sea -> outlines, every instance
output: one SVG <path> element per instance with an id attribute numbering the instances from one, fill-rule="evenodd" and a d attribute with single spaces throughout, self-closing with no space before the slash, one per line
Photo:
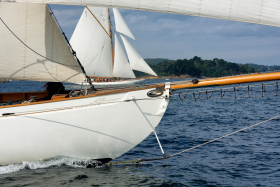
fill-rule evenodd
<path id="1" fill-rule="evenodd" d="M 280 117 L 260 124 L 245 130 L 166 159 L 132 164 L 122 164 L 109 166 L 100 166 L 96 168 L 87 168 L 73 164 L 72 158 L 64 157 L 57 157 L 35 162 L 23 161 L 23 163 L 0 166 L 0 187 L 15 187 L 28 186 L 33 187 L 56 186 L 170 186 L 193 186 L 212 187 L 216 186 L 227 187 L 233 186 L 244 187 L 280 186 Z M 184 95 L 191 90 L 174 91 L 170 103 L 164 116 L 156 129 L 157 134 L 166 155 L 171 155 L 245 128 L 280 115 L 280 96 L 240 98 L 228 98 L 217 95 L 217 99 L 196 99 L 199 94 L 189 94 L 184 100 Z M 113 161 L 123 161 L 137 159 L 150 159 L 163 157 L 161 150 L 153 133 L 141 143 Z M 0 92 L 10 92 L 41 91 L 44 82 L 12 81 L 8 83 L 0 83 Z M 145 80 L 146 84 L 161 82 L 171 82 L 179 80 L 163 80 Z M 69 84 L 65 84 L 66 89 L 80 88 L 80 86 Z M 261 91 L 255 94 L 262 94 Z"/>

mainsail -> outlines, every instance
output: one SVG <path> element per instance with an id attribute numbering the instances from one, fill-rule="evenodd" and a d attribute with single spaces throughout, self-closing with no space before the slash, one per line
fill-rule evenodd
<path id="1" fill-rule="evenodd" d="M 0 2 L 0 40 L 1 44 L 0 49 L 0 78 L 4 79 L 23 80 L 46 81 L 50 81 L 81 82 L 85 79 L 85 75 L 76 59 L 72 54 L 66 42 L 48 9 L 45 4 L 8 3 Z"/>
<path id="2" fill-rule="evenodd" d="M 195 16 L 206 17 L 229 20 L 267 25 L 280 27 L 280 0 L 178 0 L 174 1 L 168 0 L 162 0 L 158 1 L 152 0 L 101 0 L 103 1 L 95 0 L 26 0 L 15 0 L 13 1 L 20 2 L 40 3 L 59 4 L 78 5 L 89 6 L 99 6 L 115 8 L 130 9 L 159 12 L 167 13 L 180 14 Z M 11 1 L 9 0 L 3 0 L 6 1 Z"/>
<path id="3" fill-rule="evenodd" d="M 73 48 L 77 53 L 77 56 L 83 65 L 86 71 L 89 76 L 108 77 L 112 77 L 112 57 L 111 40 L 109 34 L 110 32 L 108 14 L 108 9 L 99 7 L 86 7 L 83 12 L 81 17 L 77 25 L 70 41 L 70 43 Z"/>

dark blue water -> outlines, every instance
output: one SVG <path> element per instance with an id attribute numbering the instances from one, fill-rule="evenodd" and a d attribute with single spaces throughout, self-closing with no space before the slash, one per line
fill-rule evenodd
<path id="1" fill-rule="evenodd" d="M 18 164 L 0 167 L 0 186 L 100 186 L 280 186 L 280 119 L 276 119 L 247 130 L 168 159 L 138 164 L 131 164 L 94 168 L 84 168 L 75 166 L 70 163 L 69 159 L 60 157 L 38 162 L 25 162 Z M 170 155 L 180 151 L 197 145 L 276 116 L 280 115 L 280 96 L 259 98 L 187 101 L 171 100 L 170 104 L 165 115 L 156 130 L 166 155 Z M 115 161 L 162 157 L 161 151 L 153 134 L 136 147 L 120 157 Z M 0 85 L 0 92 L 40 90 L 43 83 L 33 82 L 14 82 Z M 72 88 L 74 85 L 66 85 L 66 88 Z M 159 80 L 149 80 L 150 83 Z"/>

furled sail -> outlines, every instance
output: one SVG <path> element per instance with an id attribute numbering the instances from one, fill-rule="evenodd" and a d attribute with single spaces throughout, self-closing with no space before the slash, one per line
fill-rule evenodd
<path id="1" fill-rule="evenodd" d="M 26 0 L 13 0 L 19 2 L 46 3 L 57 4 L 80 5 L 102 6 L 107 7 L 115 8 L 132 9 L 138 10 L 159 12 L 188 15 L 195 16 L 208 17 L 220 19 L 230 20 L 260 24 L 280 27 L 280 0 L 175 0 L 177 1 L 163 0 L 158 1 L 152 0 L 101 0 L 103 1 L 95 0 Z M 6 1 L 11 1 L 9 0 L 3 0 Z"/>
<path id="2" fill-rule="evenodd" d="M 133 47 L 125 37 L 121 34 L 120 34 L 125 46 L 129 60 L 131 68 L 134 70 L 135 70 L 147 73 L 152 75 L 157 76 L 157 75 L 144 60 Z"/>
<path id="3" fill-rule="evenodd" d="M 125 54 L 120 43 L 116 34 L 115 35 L 115 49 L 114 66 L 114 77 L 132 78 L 136 78 L 129 64 Z"/>
<path id="4" fill-rule="evenodd" d="M 45 4 L 8 3 L 0 2 L 0 78 L 4 79 L 23 80 L 48 81 L 82 82 L 85 78 L 85 76 L 81 68 L 75 58 L 72 54 L 64 38 Z"/>
<path id="5" fill-rule="evenodd" d="M 121 15 L 118 9 L 114 8 L 113 8 L 115 23 L 116 31 L 125 35 L 135 40 L 135 39 L 129 28 Z"/>
<path id="6" fill-rule="evenodd" d="M 112 58 L 111 39 L 109 35 L 110 32 L 108 16 L 108 9 L 100 7 L 85 7 L 85 8 L 77 25 L 70 41 L 71 46 L 75 50 L 80 61 L 84 67 L 86 72 L 88 76 L 108 77 L 112 77 Z"/>

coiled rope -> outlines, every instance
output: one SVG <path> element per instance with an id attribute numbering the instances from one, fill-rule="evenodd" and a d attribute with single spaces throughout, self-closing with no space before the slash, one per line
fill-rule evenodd
<path id="1" fill-rule="evenodd" d="M 162 160 L 170 158 L 183 153 L 194 149 L 205 145 L 216 141 L 229 136 L 237 133 L 248 129 L 259 125 L 275 119 L 280 118 L 280 114 L 279 116 L 274 117 L 264 121 L 258 123 L 244 128 L 228 134 L 215 139 L 211 140 L 199 145 L 186 149 L 177 153 L 173 154 L 169 156 L 159 158 L 151 159 L 138 159 L 126 161 L 114 162 L 107 163 L 104 165 L 108 166 L 121 164 L 134 163 L 146 162 L 149 161 Z"/>

